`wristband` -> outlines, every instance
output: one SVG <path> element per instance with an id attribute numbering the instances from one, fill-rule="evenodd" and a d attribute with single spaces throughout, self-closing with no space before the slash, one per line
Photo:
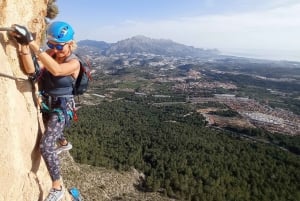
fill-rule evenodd
<path id="1" fill-rule="evenodd" d="M 40 49 L 36 52 L 35 53 L 36 56 L 38 56 L 42 53 L 44 52 L 42 48 L 38 48 Z"/>
<path id="2" fill-rule="evenodd" d="M 19 55 L 29 55 L 29 53 L 23 52 L 22 53 L 20 50 Z"/>

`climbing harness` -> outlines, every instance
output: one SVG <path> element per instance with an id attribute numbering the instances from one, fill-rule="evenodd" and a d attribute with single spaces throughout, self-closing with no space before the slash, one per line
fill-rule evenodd
<path id="1" fill-rule="evenodd" d="M 56 113 L 58 114 L 58 120 L 59 122 L 65 119 L 65 123 L 67 127 L 70 126 L 70 120 L 74 119 L 74 121 L 77 121 L 77 117 L 75 109 L 75 103 L 74 99 L 70 99 L 74 96 L 70 95 L 63 96 L 57 97 L 53 97 L 48 95 L 44 92 L 39 92 L 37 96 L 41 97 L 40 109 L 43 114 Z"/>

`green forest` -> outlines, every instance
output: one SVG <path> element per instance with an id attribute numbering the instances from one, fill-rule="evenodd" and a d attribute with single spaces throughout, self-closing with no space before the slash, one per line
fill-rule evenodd
<path id="1" fill-rule="evenodd" d="M 196 201 L 200 200 L 211 201 L 293 201 L 300 200 L 300 155 L 284 150 L 272 144 L 261 143 L 241 138 L 232 131 L 218 130 L 206 127 L 205 119 L 192 108 L 184 104 L 160 105 L 145 101 L 142 97 L 133 99 L 126 98 L 110 102 L 104 101 L 98 105 L 81 107 L 78 112 L 79 122 L 73 122 L 71 127 L 66 130 L 66 135 L 73 145 L 71 153 L 76 162 L 125 171 L 133 167 L 144 173 L 146 177 L 138 188 L 143 191 L 155 191 L 175 199 Z M 287 140 L 283 136 L 271 138 L 279 144 L 283 145 L 300 140 L 296 137 L 292 140 Z"/>

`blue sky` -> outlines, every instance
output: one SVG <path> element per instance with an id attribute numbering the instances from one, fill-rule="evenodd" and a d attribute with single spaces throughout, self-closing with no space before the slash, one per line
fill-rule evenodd
<path id="1" fill-rule="evenodd" d="M 287 59 L 300 60 L 300 0 L 75 0 L 56 0 L 60 13 L 55 20 L 60 20 L 68 22 L 75 28 L 75 39 L 80 40 L 89 39 L 110 42 L 116 42 L 137 35 L 144 35 L 151 38 L 164 39 L 170 39 L 176 42 L 201 48 L 216 48 L 226 53 L 236 53 L 253 54 L 269 57 L 275 57 L 272 59 Z"/>

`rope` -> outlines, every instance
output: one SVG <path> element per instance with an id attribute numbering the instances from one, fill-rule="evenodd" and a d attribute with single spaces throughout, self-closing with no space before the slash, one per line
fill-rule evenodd
<path id="1" fill-rule="evenodd" d="M 12 79 L 16 81 L 20 81 L 19 80 L 25 81 L 29 79 L 15 77 L 7 74 L 1 73 L 0 72 L 0 76 L 11 79 Z"/>

